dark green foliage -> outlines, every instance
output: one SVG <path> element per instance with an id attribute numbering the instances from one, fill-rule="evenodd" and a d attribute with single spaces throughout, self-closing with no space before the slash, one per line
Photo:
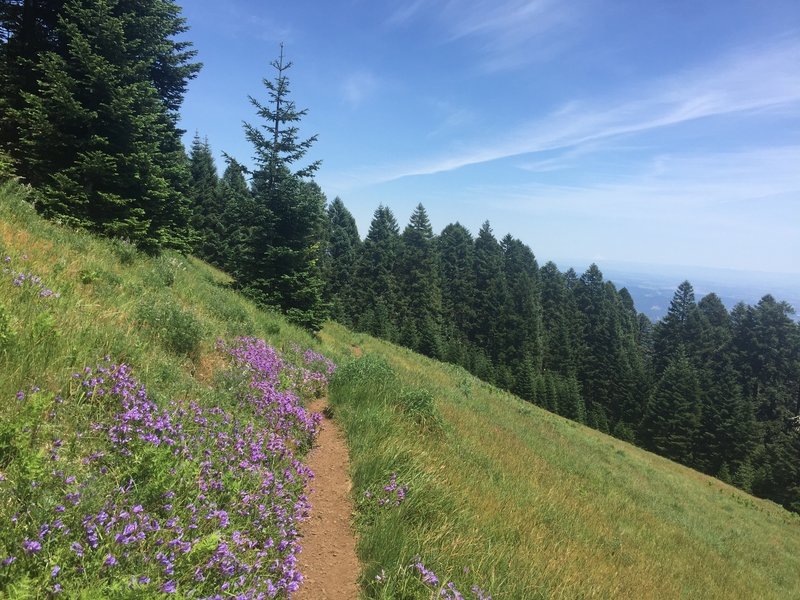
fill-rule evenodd
<path id="1" fill-rule="evenodd" d="M 696 353 L 696 345 L 700 339 L 702 327 L 700 313 L 697 306 L 692 285 L 688 281 L 684 281 L 677 289 L 670 304 L 667 314 L 657 325 L 654 330 L 655 367 L 658 374 L 662 372 L 670 358 L 675 355 L 682 349 L 687 353 L 690 360 L 695 361 Z"/>
<path id="2" fill-rule="evenodd" d="M 191 176 L 189 194 L 192 205 L 191 225 L 196 237 L 193 241 L 193 254 L 218 267 L 225 267 L 227 237 L 223 217 L 224 208 L 219 179 L 208 140 L 202 140 L 195 134 L 190 152 L 190 172 Z"/>
<path id="3" fill-rule="evenodd" d="M 331 317 L 335 320 L 353 326 L 351 315 L 356 293 L 354 289 L 355 276 L 361 244 L 355 220 L 340 198 L 336 197 L 327 210 L 327 241 L 323 269 L 325 276 L 325 300 L 331 305 Z"/>
<path id="4" fill-rule="evenodd" d="M 424 207 L 420 203 L 415 210 L 401 237 L 397 274 L 400 293 L 399 313 L 400 317 L 400 340 L 402 344 L 430 357 L 439 358 L 442 353 L 441 325 L 442 315 L 442 308 L 439 259 L 431 225 Z"/>
<path id="5" fill-rule="evenodd" d="M 540 271 L 542 314 L 545 316 L 542 321 L 543 339 L 543 368 L 566 375 L 575 374 L 575 354 L 577 343 L 577 309 L 573 295 L 568 287 L 565 275 L 561 273 L 553 262 L 547 262 Z"/>
<path id="6" fill-rule="evenodd" d="M 531 250 L 519 240 L 508 235 L 502 239 L 501 247 L 503 251 L 503 269 L 507 290 L 506 305 L 504 309 L 502 362 L 512 368 L 514 381 L 512 388 L 524 388 L 530 378 L 528 373 L 539 371 L 542 365 L 541 308 L 538 265 Z"/>
<path id="7" fill-rule="evenodd" d="M 482 226 L 475 241 L 475 289 L 472 301 L 472 311 L 475 316 L 470 333 L 470 338 L 477 346 L 486 350 L 493 362 L 502 354 L 502 323 L 507 300 L 506 282 L 503 271 L 503 252 L 492 231 L 488 220 Z"/>
<path id="8" fill-rule="evenodd" d="M 222 209 L 221 222 L 225 237 L 224 254 L 222 258 L 222 267 L 239 281 L 244 278 L 242 257 L 247 255 L 253 230 L 252 220 L 257 211 L 257 207 L 244 176 L 245 169 L 235 159 L 226 156 L 227 166 L 219 183 L 218 192 Z"/>
<path id="9" fill-rule="evenodd" d="M 685 464 L 691 464 L 693 460 L 694 438 L 699 427 L 701 406 L 700 388 L 697 373 L 684 352 L 680 350 L 667 364 L 649 399 L 644 427 L 645 440 L 647 447 L 662 455 Z"/>
<path id="10" fill-rule="evenodd" d="M 320 188 L 308 178 L 318 169 L 318 161 L 296 170 L 296 162 L 302 159 L 315 140 L 315 136 L 302 141 L 298 139 L 298 123 L 306 111 L 297 109 L 289 97 L 289 85 L 286 73 L 292 64 L 284 61 L 282 46 L 280 57 L 271 63 L 276 72 L 274 80 L 264 80 L 268 98 L 267 104 L 250 97 L 263 123 L 260 127 L 245 123 L 245 134 L 254 147 L 257 167 L 253 174 L 254 211 L 248 217 L 249 229 L 243 236 L 245 245 L 236 269 L 238 284 L 246 289 L 249 295 L 263 305 L 278 308 L 292 321 L 314 331 L 319 329 L 326 315 L 326 307 L 322 299 L 323 285 L 320 262 L 323 254 L 322 242 L 325 223 L 325 198 Z"/>
<path id="11" fill-rule="evenodd" d="M 175 115 L 187 82 L 198 70 L 188 43 L 171 40 L 187 29 L 175 3 L 163 1 L 140 2 L 71 0 L 58 8 L 57 4 L 40 3 L 53 11 L 38 12 L 31 29 L 23 25 L 5 48 L 4 88 L 7 110 L 2 128 L 3 143 L 16 162 L 19 175 L 36 187 L 37 208 L 46 215 L 105 235 L 128 239 L 149 252 L 164 247 L 186 248 L 188 239 L 187 173 Z"/>
<path id="12" fill-rule="evenodd" d="M 396 278 L 397 263 L 400 250 L 400 240 L 398 224 L 391 210 L 381 205 L 376 209 L 367 235 L 363 244 L 357 268 L 356 302 L 353 308 L 355 325 L 360 329 L 378 337 L 396 341 L 398 333 L 396 309 L 398 302 L 398 286 Z"/>
<path id="13" fill-rule="evenodd" d="M 469 357 L 470 353 L 468 336 L 475 318 L 472 302 L 475 287 L 474 242 L 468 230 L 458 223 L 445 226 L 437 240 L 440 258 L 443 323 L 443 332 L 444 354 L 447 361 L 467 367 L 470 363 Z"/>

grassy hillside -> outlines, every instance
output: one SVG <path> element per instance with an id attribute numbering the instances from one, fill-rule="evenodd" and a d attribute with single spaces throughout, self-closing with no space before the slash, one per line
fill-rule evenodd
<path id="1" fill-rule="evenodd" d="M 43 597 L 61 588 L 68 597 L 150 597 L 157 591 L 219 590 L 228 597 L 270 581 L 279 597 L 293 589 L 293 524 L 303 511 L 301 458 L 315 424 L 290 398 L 315 393 L 326 365 L 306 348 L 321 352 L 340 364 L 329 389 L 335 416 L 344 425 L 350 444 L 364 596 L 378 598 L 482 597 L 505 598 L 800 598 L 800 519 L 779 507 L 629 445 L 546 412 L 476 380 L 465 372 L 329 323 L 318 339 L 255 307 L 227 288 L 227 276 L 202 263 L 170 252 L 158 258 L 145 257 L 126 245 L 72 232 L 38 218 L 15 185 L 0 190 L 0 488 L 0 596 Z M 256 336 L 283 352 L 280 358 L 255 342 L 235 343 L 236 336 Z M 270 517 L 251 500 L 269 497 Z M 98 535 L 97 548 L 89 548 L 89 529 Z M 70 540 L 83 543 L 79 556 Z"/>
<path id="2" fill-rule="evenodd" d="M 800 598 L 800 519 L 776 505 L 750 496 L 733 487 L 608 436 L 549 413 L 476 380 L 461 369 L 443 365 L 391 345 L 332 325 L 322 333 L 327 348 L 355 348 L 362 358 L 340 367 L 330 387 L 336 415 L 343 421 L 351 444 L 355 492 L 359 500 L 360 554 L 365 565 L 364 584 L 372 598 L 421 598 L 439 590 L 445 597 L 458 598 L 447 586 L 448 582 L 465 597 L 480 597 L 480 589 L 496 598 Z M 396 507 L 396 492 L 383 492 L 395 473 L 398 484 L 408 488 L 400 505 Z M 381 496 L 391 499 L 379 507 L 374 498 Z"/>
<path id="3" fill-rule="evenodd" d="M 226 287 L 227 276 L 199 262 L 169 252 L 155 259 L 141 254 L 125 243 L 101 240 L 42 221 L 24 200 L 23 190 L 10 184 L 0 189 L 0 521 L 0 596 L 17 598 L 63 596 L 93 598 L 152 597 L 160 592 L 205 598 L 218 593 L 258 598 L 258 591 L 282 598 L 298 586 L 296 524 L 308 510 L 304 486 L 309 476 L 301 460 L 319 420 L 305 412 L 300 399 L 319 393 L 329 366 L 314 352 L 319 342 L 279 317 L 260 311 Z"/>

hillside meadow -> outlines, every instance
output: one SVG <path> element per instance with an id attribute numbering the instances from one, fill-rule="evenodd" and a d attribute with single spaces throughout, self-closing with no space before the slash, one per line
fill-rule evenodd
<path id="1" fill-rule="evenodd" d="M 24 189 L 9 183 L 0 190 L 0 473 L 0 560 L 14 558 L 0 567 L 0 591 L 8 597 L 46 597 L 63 589 L 68 597 L 151 597 L 155 592 L 206 598 L 214 588 L 223 598 L 257 589 L 272 597 L 287 597 L 296 586 L 292 555 L 298 550 L 294 524 L 304 518 L 302 457 L 313 435 L 316 419 L 302 410 L 305 399 L 322 393 L 328 376 L 331 410 L 348 437 L 364 598 L 800 598 L 800 519 L 774 504 L 528 404 L 455 368 L 329 322 L 316 337 L 251 304 L 231 289 L 228 276 L 200 261 L 170 252 L 150 258 L 124 242 L 102 240 L 43 221 L 26 202 Z M 269 517 L 256 506 L 259 495 L 271 497 Z M 269 477 L 283 472 L 279 488 Z M 322 355 L 339 365 L 334 374 Z"/>

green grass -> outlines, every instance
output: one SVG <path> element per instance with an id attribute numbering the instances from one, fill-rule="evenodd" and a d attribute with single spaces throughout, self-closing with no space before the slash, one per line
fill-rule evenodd
<path id="1" fill-rule="evenodd" d="M 450 579 L 466 598 L 474 584 L 498 598 L 800 598 L 800 519 L 775 504 L 755 498 L 721 482 L 535 407 L 477 380 L 459 368 L 441 364 L 392 345 L 330 325 L 322 332 L 326 345 L 343 351 L 356 345 L 362 357 L 341 366 L 331 385 L 331 400 L 350 441 L 355 496 L 358 500 L 359 555 L 365 566 L 362 582 L 368 598 L 427 598 Z M 395 473 L 409 486 L 408 499 L 398 507 L 379 510 L 362 496 Z M 435 401 L 430 409 L 439 425 L 432 429 L 410 417 L 404 402 L 410 390 L 423 388 Z M 408 567 L 417 557 L 440 577 L 440 586 L 425 586 L 417 569 Z"/>
<path id="2" fill-rule="evenodd" d="M 211 589 L 219 590 L 221 571 L 209 562 L 223 541 L 229 544 L 232 530 L 265 542 L 268 536 L 278 545 L 285 527 L 260 516 L 256 525 L 241 504 L 243 495 L 268 493 L 252 470 L 219 467 L 236 458 L 229 445 L 258 440 L 267 425 L 252 398 L 248 378 L 230 364 L 229 356 L 218 347 L 218 340 L 247 334 L 263 338 L 297 366 L 305 363 L 296 348 L 321 350 L 319 340 L 274 314 L 263 312 L 231 290 L 229 277 L 201 262 L 172 252 L 150 258 L 124 242 L 99 239 L 40 219 L 28 203 L 24 188 L 11 183 L 0 188 L 0 524 L 0 598 L 50 598 L 62 584 L 64 597 L 107 598 L 152 597 L 172 574 L 155 558 L 159 552 L 174 553 L 150 529 L 145 541 L 119 543 L 115 537 L 123 525 L 108 525 L 96 551 L 88 551 L 83 516 L 137 512 L 161 520 L 163 536 L 171 534 L 170 517 L 182 518 L 175 527 L 183 528 L 196 509 L 200 522 L 180 534 L 191 547 L 174 555 L 174 581 L 180 593 L 197 585 L 197 568 Z M 110 387 L 122 376 L 85 370 L 124 362 L 174 428 L 163 435 L 177 437 L 179 444 L 144 442 L 134 433 L 127 442 L 113 443 L 110 426 L 124 418 L 120 394 Z M 288 417 L 268 432 L 287 449 L 269 455 L 269 469 L 283 493 L 282 500 L 263 500 L 271 507 L 293 502 L 302 492 L 302 476 L 292 475 L 294 451 L 299 458 L 308 448 L 307 434 Z M 283 368 L 277 387 L 314 395 L 314 381 L 306 381 L 302 370 Z M 209 517 L 216 510 L 230 510 L 228 530 L 216 530 L 218 519 Z M 80 380 L 98 375 L 108 381 L 94 386 L 82 385 Z M 111 552 L 117 554 L 118 566 L 105 563 Z M 83 555 L 72 549 L 72 541 L 84 544 Z M 247 587 L 261 574 L 248 571 Z M 140 575 L 151 577 L 152 582 L 137 583 Z M 143 423 L 143 417 L 131 417 L 133 423 Z M 148 431 L 164 431 L 156 423 Z M 265 568 L 264 577 L 277 577 Z"/>
<path id="3" fill-rule="evenodd" d="M 332 411 L 346 431 L 350 447 L 364 596 L 372 598 L 431 598 L 450 580 L 466 597 L 474 584 L 498 598 L 800 598 L 800 518 L 771 503 L 755 498 L 711 478 L 534 407 L 477 380 L 461 370 L 329 323 L 317 338 L 256 307 L 229 288 L 229 277 L 200 261 L 169 252 L 157 258 L 142 255 L 125 243 L 102 240 L 43 221 L 25 201 L 23 189 L 10 183 L 0 189 L 0 262 L 0 272 L 0 303 L 0 444 L 5 462 L 18 461 L 14 469 L 29 479 L 48 469 L 45 439 L 80 437 L 102 408 L 87 402 L 58 407 L 58 418 L 52 418 L 56 392 L 77 399 L 69 375 L 108 356 L 133 366 L 136 376 L 161 405 L 190 398 L 208 406 L 224 403 L 231 384 L 219 376 L 225 361 L 215 349 L 216 339 L 255 334 L 279 349 L 314 348 L 341 364 L 331 388 Z M 13 275 L 21 271 L 39 276 L 44 287 L 60 294 L 58 299 L 39 297 L 42 287 L 14 286 Z M 439 587 L 423 584 L 416 557 L 442 580 Z M 14 397 L 34 386 L 50 391 L 20 405 Z M 142 456 L 129 468 L 147 471 L 147 456 Z M 42 595 L 32 583 L 32 591 L 17 590 L 17 597 Z M 407 487 L 403 500 L 397 490 Z"/>

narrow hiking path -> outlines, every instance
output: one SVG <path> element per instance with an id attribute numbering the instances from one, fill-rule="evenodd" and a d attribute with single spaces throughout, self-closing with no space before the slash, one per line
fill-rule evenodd
<path id="1" fill-rule="evenodd" d="M 350 497 L 351 484 L 348 471 L 349 461 L 347 448 L 344 437 L 338 426 L 325 413 L 327 399 L 319 399 L 310 405 L 309 410 L 322 413 L 323 419 L 314 446 L 305 461 L 315 474 L 310 495 L 311 509 L 310 518 L 301 527 L 301 544 L 303 549 L 298 558 L 300 570 L 304 577 L 304 582 L 295 597 L 300 600 L 354 600 L 358 598 L 359 590 L 357 582 L 360 570 L 355 548 L 355 537 L 350 524 L 353 508 Z"/>

